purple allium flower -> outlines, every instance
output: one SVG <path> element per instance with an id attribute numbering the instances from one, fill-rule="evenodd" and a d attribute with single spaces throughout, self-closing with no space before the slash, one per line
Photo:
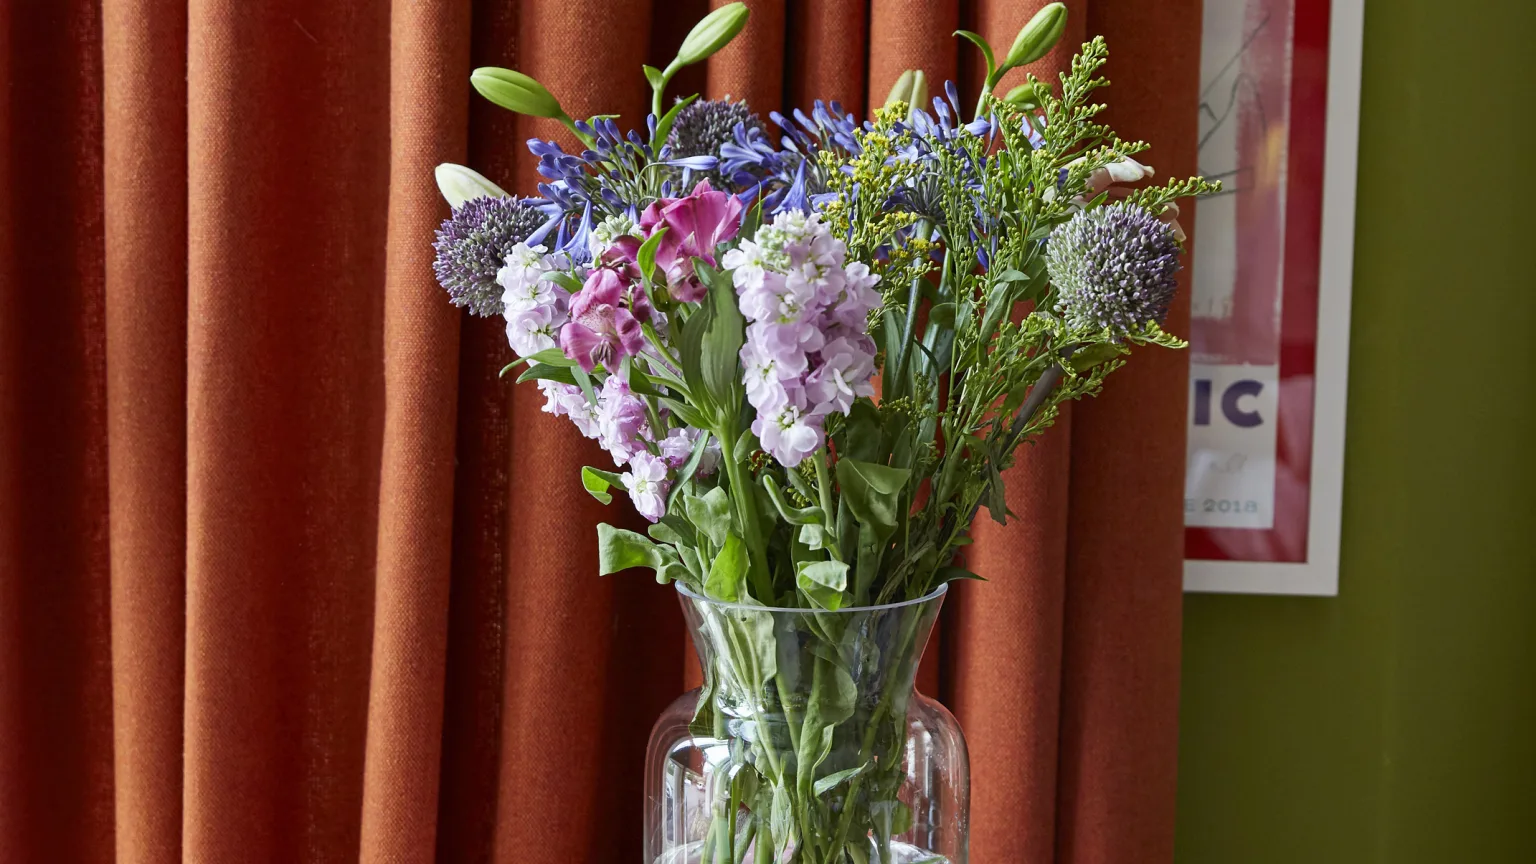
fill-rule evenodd
<path id="1" fill-rule="evenodd" d="M 659 521 L 666 513 L 666 496 L 671 486 L 667 465 L 662 459 L 643 451 L 636 454 L 630 462 L 629 471 L 620 476 L 638 512 L 653 523 Z"/>
<path id="2" fill-rule="evenodd" d="M 473 315 L 487 316 L 503 313 L 502 290 L 496 278 L 509 252 L 535 232 L 548 219 L 532 200 L 507 197 L 483 197 L 469 200 L 454 210 L 436 233 L 434 270 L 438 281 L 448 293 L 452 304 L 468 308 Z"/>
<path id="3" fill-rule="evenodd" d="M 722 145 L 733 142 L 736 125 L 741 124 L 745 130 L 761 129 L 762 125 L 757 115 L 748 108 L 745 102 L 734 102 L 727 99 L 721 100 L 697 99 L 679 111 L 667 140 L 669 155 L 674 159 L 706 156 L 720 158 Z M 703 176 L 725 186 L 737 185 L 731 180 L 731 172 L 712 166 Z"/>
<path id="4" fill-rule="evenodd" d="M 1109 330 L 1117 340 L 1138 327 L 1164 320 L 1177 286 L 1176 275 L 1180 268 L 1179 247 L 1172 228 L 1140 205 L 1121 202 L 1079 212 L 1051 233 L 1045 255 L 1046 268 L 1057 291 L 1055 310 L 1072 329 Z"/>
<path id="5" fill-rule="evenodd" d="M 633 310 L 627 302 L 634 296 L 622 276 L 612 268 L 595 269 L 588 277 L 582 290 L 572 297 L 569 309 L 570 321 L 560 331 L 560 347 L 567 357 L 575 361 L 588 372 L 600 364 L 612 371 L 620 358 L 638 353 L 645 344 L 638 311 L 643 317 L 645 310 Z"/>

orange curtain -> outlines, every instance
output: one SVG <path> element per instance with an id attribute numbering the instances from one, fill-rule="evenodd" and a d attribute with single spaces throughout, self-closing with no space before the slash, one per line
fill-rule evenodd
<path id="1" fill-rule="evenodd" d="M 459 317 L 431 278 L 431 231 L 446 213 L 430 178 L 436 162 L 462 162 L 525 192 L 535 181 L 523 139 L 559 132 L 469 98 L 472 65 L 516 66 L 545 82 L 574 114 L 620 112 L 637 123 L 645 103 L 639 63 L 669 58 L 704 0 L 3 0 L 0 45 L 8 81 L 0 98 L 0 724 L 0 858 L 7 862 L 631 862 L 639 845 L 640 761 L 651 721 L 685 685 L 685 641 L 671 593 L 642 578 L 597 578 L 592 526 L 606 511 L 579 490 L 576 467 L 600 459 L 591 444 L 539 412 L 538 394 L 496 378 L 510 355 L 497 322 Z M 929 653 L 927 681 L 956 711 L 969 733 L 974 777 L 974 860 L 985 862 L 1167 862 L 1172 861 L 1186 357 L 1145 351 L 1094 402 L 1079 404 L 1013 473 L 1008 492 L 1016 523 L 979 526 L 971 565 L 992 580 L 957 593 Z M 760 112 L 832 97 L 855 109 L 880 102 L 899 70 L 914 65 L 973 94 L 980 71 L 948 33 L 966 25 L 1005 47 L 1039 0 L 759 0 L 748 33 L 681 84 L 750 99 Z M 1067 43 L 1101 32 L 1111 41 L 1111 119 L 1125 136 L 1155 142 L 1148 159 L 1164 174 L 1194 171 L 1200 0 L 1075 0 Z M 1172 315 L 1174 332 L 1187 328 L 1187 302 Z"/>

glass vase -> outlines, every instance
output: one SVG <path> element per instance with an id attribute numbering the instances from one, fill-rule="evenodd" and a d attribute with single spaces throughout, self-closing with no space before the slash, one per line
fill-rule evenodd
<path id="1" fill-rule="evenodd" d="M 667 864 L 965 864 L 968 855 L 969 779 L 966 747 L 958 723 L 944 707 L 914 690 L 915 674 L 945 593 L 944 586 L 922 599 L 897 604 L 826 611 L 727 603 L 700 597 L 679 584 L 680 598 L 706 683 L 676 700 L 654 726 L 647 755 L 643 861 Z"/>

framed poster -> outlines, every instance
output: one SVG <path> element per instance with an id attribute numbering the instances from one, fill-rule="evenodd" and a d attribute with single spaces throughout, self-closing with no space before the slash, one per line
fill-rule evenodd
<path id="1" fill-rule="evenodd" d="M 1206 0 L 1202 51 L 1199 171 L 1224 183 L 1224 190 L 1199 204 L 1194 248 L 1189 437 L 1185 502 L 1187 591 L 1334 595 L 1337 590 L 1363 0 Z"/>

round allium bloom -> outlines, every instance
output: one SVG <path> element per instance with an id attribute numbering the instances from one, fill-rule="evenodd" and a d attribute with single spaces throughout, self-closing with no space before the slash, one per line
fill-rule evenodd
<path id="1" fill-rule="evenodd" d="M 1179 248 L 1172 228 L 1141 206 L 1120 202 L 1080 212 L 1051 232 L 1045 256 L 1047 271 L 1058 292 L 1055 310 L 1073 328 L 1110 331 L 1116 339 L 1151 322 L 1163 322 L 1176 289 L 1176 275 L 1180 268 Z"/>
<path id="2" fill-rule="evenodd" d="M 722 145 L 734 140 L 734 129 L 737 123 L 744 123 L 747 130 L 760 129 L 761 123 L 757 115 L 749 110 L 745 102 L 735 102 L 728 100 L 710 100 L 700 98 L 679 111 L 667 140 L 672 158 L 703 156 L 719 157 Z M 727 179 L 719 169 L 701 173 L 717 182 Z"/>
<path id="3" fill-rule="evenodd" d="M 507 255 L 543 224 L 547 217 L 530 200 L 507 197 L 483 197 L 469 200 L 454 210 L 436 233 L 434 271 L 439 282 L 448 293 L 452 304 L 469 308 L 472 314 L 483 316 L 500 315 L 503 311 L 503 287 L 497 283 L 497 272 L 505 266 Z"/>

